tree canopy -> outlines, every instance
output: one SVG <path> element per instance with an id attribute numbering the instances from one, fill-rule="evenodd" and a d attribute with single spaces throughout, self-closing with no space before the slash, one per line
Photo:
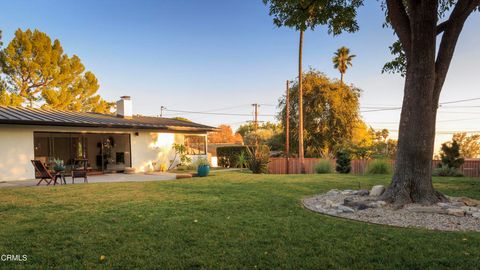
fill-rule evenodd
<path id="1" fill-rule="evenodd" d="M 467 135 L 467 133 L 455 133 L 453 136 L 452 141 L 456 141 L 458 144 L 460 148 L 460 152 L 462 157 L 467 158 L 479 158 L 480 156 L 480 134 L 477 134 Z"/>
<path id="2" fill-rule="evenodd" d="M 234 134 L 231 127 L 228 125 L 223 124 L 217 127 L 217 131 L 209 133 L 208 136 L 208 142 L 211 143 L 225 143 L 234 144 L 238 143 L 240 144 L 243 142 L 242 137 L 240 134 L 236 133 Z"/>
<path id="3" fill-rule="evenodd" d="M 325 25 L 328 27 L 328 32 L 337 35 L 344 31 L 353 32 L 359 29 L 356 20 L 356 9 L 363 4 L 363 0 L 332 0 L 328 1 L 322 0 L 263 0 L 264 4 L 269 5 L 269 13 L 273 18 L 274 24 L 279 27 L 284 26 L 296 29 L 302 31 L 309 29 L 314 30 L 316 26 Z"/>
<path id="4" fill-rule="evenodd" d="M 348 86 L 337 81 L 332 80 L 322 73 L 315 70 L 310 70 L 304 74 L 303 78 L 304 92 L 305 128 L 306 155 L 316 157 L 332 153 L 337 145 L 353 140 L 353 132 L 361 120 L 359 114 L 359 104 L 360 90 L 352 86 Z M 297 138 L 298 134 L 298 81 L 294 81 L 290 91 L 290 112 L 291 134 L 291 138 Z M 280 106 L 281 111 L 279 117 L 284 125 L 286 112 L 285 101 L 285 96 L 280 99 Z M 292 139 L 291 148 L 295 149 L 299 146 L 294 139 Z"/>
<path id="5" fill-rule="evenodd" d="M 112 105 L 96 94 L 99 87 L 98 81 L 92 72 L 86 71 L 79 57 L 75 55 L 71 57 L 65 54 L 59 40 L 52 41 L 48 35 L 38 30 L 33 31 L 28 28 L 25 32 L 18 28 L 12 41 L 2 50 L 0 64 L 8 87 L 6 91 L 11 95 L 18 95 L 23 101 L 32 106 L 35 101 L 43 100 L 43 107 L 63 110 L 80 111 L 90 111 L 102 113 L 108 113 Z"/>

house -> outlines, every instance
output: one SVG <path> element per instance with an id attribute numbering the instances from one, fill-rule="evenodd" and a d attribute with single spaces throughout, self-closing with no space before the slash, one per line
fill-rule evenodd
<path id="1" fill-rule="evenodd" d="M 76 159 L 87 159 L 90 173 L 100 173 L 121 172 L 128 168 L 133 168 L 138 172 L 157 170 L 162 167 L 168 167 L 175 156 L 175 151 L 171 149 L 174 143 L 186 145 L 187 153 L 194 158 L 201 157 L 206 157 L 207 141 L 206 137 L 208 132 L 215 130 L 212 127 L 191 122 L 159 117 L 136 116 L 132 114 L 132 101 L 130 97 L 124 95 L 117 103 L 117 110 L 116 115 L 38 109 L 30 108 L 0 106 L 0 181 L 33 179 L 35 175 L 34 169 L 30 161 L 34 159 L 42 160 L 46 164 L 54 159 L 63 160 L 68 171 Z"/>

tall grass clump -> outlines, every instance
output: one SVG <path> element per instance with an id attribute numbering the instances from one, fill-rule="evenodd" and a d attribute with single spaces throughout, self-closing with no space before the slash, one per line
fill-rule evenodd
<path id="1" fill-rule="evenodd" d="M 333 173 L 332 172 L 333 170 L 331 161 L 329 160 L 321 160 L 320 162 L 315 165 L 314 169 L 317 174 Z"/>
<path id="2" fill-rule="evenodd" d="M 367 169 L 367 174 L 391 174 L 392 172 L 392 167 L 390 163 L 386 160 L 374 160 L 368 164 Z"/>

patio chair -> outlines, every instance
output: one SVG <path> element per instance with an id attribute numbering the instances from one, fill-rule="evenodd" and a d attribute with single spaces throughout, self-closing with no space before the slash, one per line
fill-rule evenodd
<path id="1" fill-rule="evenodd" d="M 47 184 L 48 185 L 53 181 L 55 181 L 55 175 L 54 175 L 47 169 L 42 161 L 38 160 L 31 160 L 32 163 L 35 169 L 36 173 L 35 177 L 36 179 L 40 179 L 38 183 L 37 182 L 37 187 L 43 181 L 45 181 Z"/>
<path id="2" fill-rule="evenodd" d="M 87 174 L 88 168 L 88 160 L 86 159 L 76 159 L 74 162 L 74 166 L 72 169 L 72 184 L 74 184 L 75 177 L 76 178 L 82 178 L 84 179 L 84 183 L 88 183 L 88 178 Z"/>

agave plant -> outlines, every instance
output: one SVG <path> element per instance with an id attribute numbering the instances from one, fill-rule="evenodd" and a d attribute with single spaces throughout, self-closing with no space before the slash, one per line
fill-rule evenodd
<path id="1" fill-rule="evenodd" d="M 234 165 L 238 168 L 242 168 L 240 169 L 242 170 L 248 166 L 248 157 L 244 150 L 237 156 L 236 164 Z"/>

